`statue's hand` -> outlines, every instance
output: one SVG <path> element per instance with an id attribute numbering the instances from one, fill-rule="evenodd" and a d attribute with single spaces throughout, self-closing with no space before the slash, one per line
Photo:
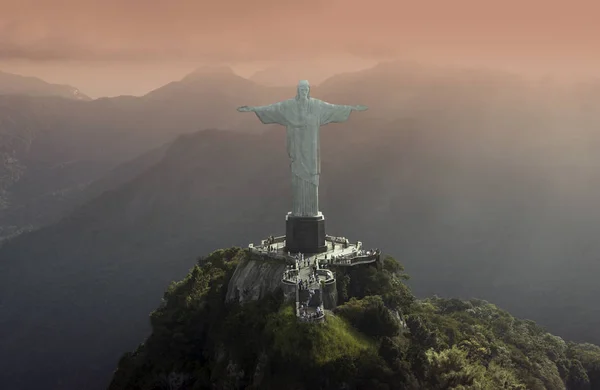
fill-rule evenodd
<path id="1" fill-rule="evenodd" d="M 237 108 L 237 111 L 242 112 L 249 112 L 253 111 L 251 107 L 247 106 L 242 106 Z"/>
<path id="2" fill-rule="evenodd" d="M 357 106 L 353 106 L 353 110 L 358 111 L 365 111 L 369 108 L 367 106 L 361 105 L 355 105 Z"/>

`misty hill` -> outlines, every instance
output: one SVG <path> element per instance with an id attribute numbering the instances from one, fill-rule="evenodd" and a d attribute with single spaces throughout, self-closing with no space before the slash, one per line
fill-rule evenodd
<path id="1" fill-rule="evenodd" d="M 457 389 L 569 390 L 600 389 L 600 346 L 570 343 L 547 332 L 532 321 L 517 319 L 486 301 L 433 298 L 417 301 L 403 281 L 407 276 L 398 262 L 389 256 L 382 259 L 380 266 L 368 265 L 350 269 L 336 269 L 338 305 L 332 312 L 326 311 L 325 323 L 300 322 L 295 315 L 295 309 L 279 287 L 254 301 L 225 302 L 235 270 L 260 261 L 263 267 L 279 267 L 268 258 L 258 259 L 238 248 L 217 251 L 200 259 L 184 279 L 169 286 L 159 307 L 151 313 L 152 334 L 134 351 L 122 355 L 109 390 L 172 388 L 253 389 L 426 389 L 436 390 Z"/>
<path id="2" fill-rule="evenodd" d="M 35 77 L 28 77 L 0 71 L 0 95 L 10 95 L 14 94 L 32 96 L 53 96 L 76 100 L 88 101 L 92 99 L 84 94 L 77 88 L 67 85 L 52 84 Z"/>
<path id="3" fill-rule="evenodd" d="M 13 187 L 12 197 L 17 199 L 7 206 L 0 214 L 5 224 L 3 235 L 5 240 L 12 238 L 25 231 L 34 229 L 46 223 L 60 219 L 69 211 L 103 193 L 116 188 L 132 179 L 162 159 L 166 150 L 170 145 L 170 141 L 147 152 L 131 160 L 121 164 L 102 175 L 104 171 L 110 167 L 109 163 L 93 165 L 94 163 L 83 164 L 69 163 L 59 164 L 52 169 L 39 172 L 39 176 L 30 175 L 24 178 L 18 184 Z M 36 192 L 43 184 L 46 191 L 36 196 Z M 101 175 L 100 179 L 92 179 Z"/>
<path id="4" fill-rule="evenodd" d="M 599 315 L 593 310 L 600 290 L 597 280 L 599 244 L 594 233 L 600 221 L 595 203 L 600 193 L 596 161 L 574 142 L 555 145 L 556 140 L 536 137 L 537 112 L 525 111 L 511 118 L 511 131 L 495 135 L 496 117 L 487 118 L 478 108 L 486 102 L 467 102 L 474 112 L 469 116 L 452 106 L 436 115 L 378 122 L 356 115 L 346 124 L 326 126 L 322 132 L 323 173 L 320 191 L 328 232 L 370 242 L 394 251 L 419 283 L 412 287 L 418 296 L 442 295 L 463 298 L 479 297 L 496 303 L 518 316 L 531 318 L 567 340 L 598 342 Z M 147 330 L 147 314 L 156 304 L 166 283 L 184 276 L 196 255 L 231 245 L 243 246 L 266 235 L 282 233 L 290 196 L 288 163 L 283 129 L 273 128 L 259 135 L 219 130 L 204 131 L 180 137 L 161 155 L 154 155 L 147 169 L 130 181 L 93 199 L 57 224 L 20 236 L 0 249 L 0 297 L 5 318 L 0 323 L 1 360 L 8 362 L 2 375 L 14 375 L 2 380 L 27 390 L 42 382 L 51 387 L 97 388 L 104 382 L 122 350 L 133 349 Z M 36 376 L 28 370 L 35 364 Z"/>
<path id="5" fill-rule="evenodd" d="M 179 81 L 170 83 L 142 97 L 125 96 L 99 99 L 87 102 L 47 97 L 0 96 L 0 155 L 4 163 L 0 167 L 0 198 L 4 208 L 0 212 L 0 239 L 55 221 L 74 206 L 89 198 L 81 191 L 121 163 L 172 140 L 177 135 L 207 128 L 226 128 L 247 132 L 258 132 L 266 129 L 258 120 L 235 112 L 235 107 L 246 104 L 262 105 L 294 96 L 293 87 L 267 88 L 235 75 L 229 68 L 210 67 L 199 69 Z M 437 118 L 439 122 L 451 125 L 453 133 L 469 131 L 485 138 L 487 144 L 501 143 L 514 149 L 520 149 L 523 138 L 544 140 L 535 148 L 556 148 L 556 153 L 564 153 L 560 146 L 582 159 L 581 150 L 589 157 L 600 143 L 594 129 L 600 115 L 600 92 L 590 84 L 572 88 L 559 88 L 552 84 L 532 83 L 515 76 L 493 71 L 433 68 L 404 62 L 386 63 L 358 72 L 336 75 L 314 88 L 311 95 L 340 104 L 368 104 L 371 108 L 358 119 L 367 128 L 393 122 L 404 117 L 423 119 Z M 473 153 L 470 144 L 464 153 Z M 480 148 L 475 153 L 488 153 Z M 510 159 L 509 153 L 501 158 Z"/>
<path id="6" fill-rule="evenodd" d="M 191 137 L 181 137 L 171 148 L 161 162 L 118 189 L 106 192 L 59 223 L 11 240 L 0 249 L 0 268 L 2 311 L 0 350 L 10 356 L 10 366 L 2 375 L 15 375 L 4 379 L 19 388 L 31 388 L 42 382 L 50 388 L 102 388 L 123 348 L 133 348 L 147 328 L 147 312 L 155 305 L 164 285 L 185 273 L 196 254 L 204 250 L 221 246 L 228 238 L 240 243 L 257 229 L 255 221 L 263 219 L 272 191 L 263 172 L 268 171 L 272 161 L 266 145 L 260 146 L 259 137 L 226 132 L 210 131 Z M 254 200 L 246 193 L 245 207 L 231 207 L 244 190 L 248 179 L 237 181 L 241 174 L 256 183 L 259 189 Z M 268 156 L 267 161 L 253 162 L 255 154 Z M 57 350 L 63 350 L 65 360 L 52 358 Z M 36 364 L 38 376 L 30 374 L 30 364 Z M 27 353 L 21 348 L 43 344 L 45 349 L 26 348 Z M 234 213 L 236 222 L 221 215 Z M 24 292 L 25 285 L 41 287 Z M 208 222 L 205 226 L 197 225 L 198 218 Z M 8 284 L 14 276 L 22 281 Z M 186 205 L 178 209 L 176 202 Z M 66 236 L 71 243 L 65 245 Z"/>
<path id="7" fill-rule="evenodd" d="M 200 69 L 180 81 L 171 83 L 142 97 L 126 96 L 85 101 L 76 101 L 52 97 L 0 96 L 0 160 L 4 162 L 0 167 L 0 199 L 5 208 L 0 207 L 0 239 L 20 231 L 53 222 L 86 196 L 80 192 L 90 183 L 100 178 L 121 163 L 135 157 L 174 139 L 178 135 L 217 125 L 247 131 L 257 130 L 257 126 L 239 126 L 245 118 L 235 111 L 235 107 L 249 102 L 264 103 L 281 97 L 278 91 L 259 86 L 234 74 L 229 69 Z"/>

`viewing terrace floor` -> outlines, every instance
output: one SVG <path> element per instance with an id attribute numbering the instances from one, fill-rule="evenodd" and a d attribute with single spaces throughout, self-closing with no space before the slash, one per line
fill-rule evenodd
<path id="1" fill-rule="evenodd" d="M 343 238 L 327 236 L 326 241 L 327 251 L 316 254 L 305 254 L 305 258 L 312 262 L 316 259 L 321 263 L 344 266 L 349 266 L 374 262 L 377 260 L 378 254 L 374 250 L 368 251 L 363 250 L 361 241 L 352 243 Z M 285 235 L 278 237 L 273 237 L 269 240 L 264 240 L 257 246 L 250 244 L 250 249 L 256 253 L 261 253 L 276 258 L 280 258 L 291 264 L 295 263 L 296 254 L 290 254 L 285 251 Z"/>

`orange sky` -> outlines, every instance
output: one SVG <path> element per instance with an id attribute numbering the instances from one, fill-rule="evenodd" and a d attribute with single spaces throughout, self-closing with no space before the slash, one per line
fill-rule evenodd
<path id="1" fill-rule="evenodd" d="M 461 63 L 544 72 L 599 75 L 600 63 L 600 4 L 591 0 L 368 0 L 195 0 L 0 0 L 0 69 L 36 75 L 53 81 L 70 82 L 86 92 L 85 84 L 103 86 L 104 92 L 126 86 L 127 76 L 137 78 L 131 71 L 144 65 L 146 80 L 153 74 L 160 80 L 170 74 L 172 80 L 199 63 L 216 62 L 246 64 L 250 61 L 294 60 L 299 58 L 353 56 L 372 60 L 401 58 L 443 63 Z M 129 83 L 143 90 L 141 79 Z"/>

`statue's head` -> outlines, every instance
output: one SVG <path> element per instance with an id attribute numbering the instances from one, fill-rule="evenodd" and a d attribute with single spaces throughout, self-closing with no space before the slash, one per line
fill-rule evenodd
<path id="1" fill-rule="evenodd" d="M 297 98 L 300 98 L 305 99 L 310 98 L 310 85 L 308 81 L 306 80 L 302 80 L 298 83 L 297 92 Z"/>

